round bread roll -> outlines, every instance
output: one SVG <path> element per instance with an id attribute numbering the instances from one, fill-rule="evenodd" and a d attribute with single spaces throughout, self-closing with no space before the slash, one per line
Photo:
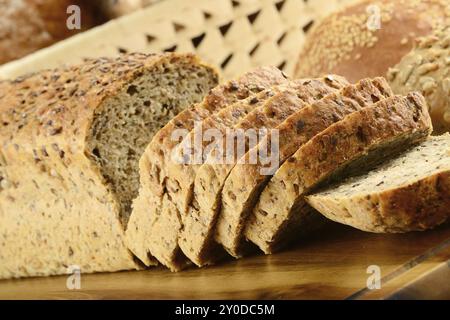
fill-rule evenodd
<path id="1" fill-rule="evenodd" d="M 389 70 L 387 77 L 394 91 L 399 94 L 405 94 L 412 91 L 420 91 L 425 97 L 429 106 L 434 128 L 434 133 L 440 134 L 446 131 L 450 131 L 450 26 L 436 32 L 432 35 L 417 39 L 417 43 L 414 49 L 409 53 L 403 57 L 399 64 Z"/>
<path id="2" fill-rule="evenodd" d="M 385 76 L 388 68 L 396 65 L 412 48 L 416 37 L 429 35 L 433 29 L 444 26 L 450 22 L 450 0 L 365 0 L 343 9 L 329 16 L 314 26 L 309 34 L 299 58 L 295 72 L 295 77 L 317 77 L 324 74 L 332 73 L 339 74 L 354 82 L 366 77 Z"/>
<path id="3" fill-rule="evenodd" d="M 22 57 L 32 52 L 52 44 L 91 27 L 95 25 L 95 13 L 89 0 L 0 0 L 0 64 Z M 69 30 L 66 23 L 69 16 L 66 9 L 71 5 L 76 5 L 80 6 L 81 12 L 81 30 Z"/>

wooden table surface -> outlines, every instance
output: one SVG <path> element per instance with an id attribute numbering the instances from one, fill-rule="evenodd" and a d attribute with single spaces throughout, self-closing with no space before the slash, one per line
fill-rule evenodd
<path id="1" fill-rule="evenodd" d="M 271 256 L 256 255 L 238 261 L 228 260 L 217 265 L 202 269 L 192 269 L 177 273 L 171 273 L 161 267 L 143 271 L 85 275 L 81 275 L 81 290 L 68 290 L 66 286 L 67 276 L 0 281 L 0 299 L 348 299 L 367 299 L 415 297 L 424 298 L 450 298 L 450 266 L 448 262 L 450 258 L 450 224 L 428 232 L 393 235 L 369 234 L 344 226 L 331 224 L 314 237 L 297 244 L 288 250 Z M 367 268 L 372 265 L 380 266 L 382 279 L 380 290 L 369 290 L 366 285 L 368 277 Z"/>

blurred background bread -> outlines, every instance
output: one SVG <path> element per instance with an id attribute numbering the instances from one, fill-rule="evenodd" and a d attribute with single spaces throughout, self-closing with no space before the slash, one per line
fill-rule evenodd
<path id="1" fill-rule="evenodd" d="M 412 91 L 420 91 L 425 97 L 428 103 L 431 115 L 434 121 L 434 133 L 441 133 L 450 130 L 450 25 L 445 28 L 437 31 L 429 36 L 418 39 L 415 48 L 409 53 L 403 57 L 399 64 L 389 70 L 387 77 L 394 91 L 400 94 Z"/>
<path id="2" fill-rule="evenodd" d="M 354 82 L 366 77 L 386 76 L 389 80 L 395 93 L 404 94 L 413 90 L 419 91 L 426 97 L 434 125 L 434 134 L 439 134 L 450 130 L 450 66 L 449 55 L 450 37 L 449 33 L 450 19 L 450 0 L 363 0 L 334 13 L 320 21 L 310 32 L 300 53 L 294 73 L 297 78 L 314 77 L 327 73 L 334 73 L 342 75 Z"/>
<path id="3" fill-rule="evenodd" d="M 61 40 L 88 29 L 102 21 L 92 6 L 93 1 L 85 0 L 0 0 L 0 64 L 22 57 L 32 52 L 50 45 Z M 67 8 L 71 5 L 76 5 L 80 6 L 81 12 L 81 30 L 69 30 L 66 26 L 66 21 L 68 17 Z"/>
<path id="4" fill-rule="evenodd" d="M 366 77 L 384 76 L 389 68 L 398 63 L 404 55 L 412 49 L 416 37 L 428 35 L 434 28 L 450 23 L 450 0 L 364 0 L 341 10 L 325 18 L 311 30 L 301 51 L 295 72 L 295 77 L 315 77 L 327 73 L 339 74 L 354 82 Z M 377 29 L 377 15 L 379 11 L 380 17 L 379 29 Z"/>

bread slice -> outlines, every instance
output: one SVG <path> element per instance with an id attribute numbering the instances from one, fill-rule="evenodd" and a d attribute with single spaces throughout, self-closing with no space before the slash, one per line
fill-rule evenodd
<path id="1" fill-rule="evenodd" d="M 267 100 L 266 103 L 250 112 L 240 123 L 240 129 L 248 129 L 255 130 L 261 127 L 271 128 L 301 107 L 302 103 L 300 96 L 304 95 L 308 96 L 312 94 L 323 96 L 331 90 L 324 82 L 316 81 L 310 81 L 305 85 L 305 89 L 300 89 L 305 81 L 301 80 L 282 88 L 273 89 L 280 92 Z M 175 213 L 180 215 L 182 225 L 192 196 L 192 191 L 194 182 L 195 174 L 200 165 L 181 164 L 173 160 L 167 164 L 167 170 L 169 174 L 166 182 L 169 187 L 167 191 L 167 200 L 173 203 L 169 205 L 163 204 L 162 213 L 158 219 L 152 226 L 160 230 L 165 229 L 167 224 L 166 219 L 170 220 Z M 236 123 L 239 118 L 233 121 L 228 116 L 230 111 L 236 115 L 239 113 L 245 114 L 245 106 L 237 106 L 233 105 L 226 108 L 219 113 L 215 119 L 210 118 L 204 121 L 205 127 L 215 126 L 216 131 L 225 136 L 227 127 L 223 122 Z M 192 138 L 198 135 L 200 139 L 207 137 L 202 137 L 202 133 L 195 130 L 180 143 L 179 149 L 183 149 L 183 143 L 187 141 L 191 143 Z M 178 270 L 184 266 L 179 265 L 181 258 L 164 263 L 173 270 Z M 184 153 L 182 158 L 194 158 L 190 151 L 187 152 L 175 150 L 175 157 L 180 154 Z M 165 257 L 167 253 L 175 250 L 171 248 L 165 251 Z M 165 230 L 162 234 L 166 237 L 169 231 Z M 155 242 L 158 246 L 158 250 L 163 250 L 160 244 Z M 179 235 L 174 234 L 173 239 L 178 239 Z M 153 234 L 158 239 L 161 235 L 153 233 Z M 176 207 L 176 213 L 172 210 Z M 172 233 L 176 229 L 171 229 Z M 205 131 L 205 135 L 209 134 Z M 198 144 L 202 147 L 202 143 Z"/>
<path id="2" fill-rule="evenodd" d="M 126 234 L 127 244 L 136 256 L 146 265 L 152 264 L 155 260 L 149 254 L 150 248 L 159 261 L 170 261 L 179 255 L 178 251 L 173 251 L 164 256 L 159 250 L 166 247 L 178 247 L 171 244 L 175 241 L 171 236 L 174 231 L 180 229 L 180 222 L 177 214 L 169 219 L 173 223 L 161 226 L 168 231 L 161 232 L 153 230 L 162 210 L 164 195 L 167 189 L 173 188 L 167 181 L 168 174 L 166 164 L 171 161 L 172 149 L 179 144 L 178 138 L 174 134 L 183 133 L 187 134 L 193 129 L 195 121 L 201 121 L 224 107 L 268 88 L 286 81 L 284 74 L 275 67 L 263 67 L 245 74 L 238 79 L 230 81 L 213 89 L 201 103 L 185 110 L 174 118 L 156 134 L 146 149 L 139 163 L 140 181 L 139 196 L 133 201 L 133 209 Z"/>
<path id="3" fill-rule="evenodd" d="M 254 210 L 250 222 L 259 233 L 254 232 L 251 241 L 258 245 L 267 254 L 279 249 L 288 242 L 302 233 L 303 216 L 310 220 L 311 211 L 304 201 L 304 195 L 321 183 L 327 183 L 327 179 L 338 179 L 348 174 L 369 168 L 375 163 L 426 139 L 432 130 L 431 121 L 424 98 L 418 93 L 411 93 L 406 97 L 396 96 L 380 101 L 374 105 L 351 114 L 328 128 L 316 136 L 303 146 L 290 158 L 280 168 L 264 189 Z"/>
<path id="4" fill-rule="evenodd" d="M 278 127 L 279 144 L 278 157 L 281 164 L 301 146 L 316 134 L 325 129 L 330 125 L 340 120 L 346 115 L 392 95 L 391 91 L 386 81 L 382 77 L 374 80 L 365 79 L 356 85 L 349 85 L 341 91 L 330 95 L 293 115 Z M 223 245 L 233 256 L 238 257 L 243 253 L 240 247 L 243 226 L 249 211 L 254 205 L 262 188 L 273 173 L 268 170 L 267 165 L 261 162 L 253 164 L 246 160 L 233 168 L 223 186 L 222 195 L 222 206 L 216 229 L 216 240 Z M 266 148 L 266 142 L 255 148 L 260 152 Z M 271 135 L 266 140 L 270 142 Z M 277 167 L 271 169 L 276 171 Z"/>
<path id="5" fill-rule="evenodd" d="M 234 164 L 237 159 L 235 146 L 232 146 L 233 152 L 227 148 L 227 134 L 236 133 L 240 131 L 244 133 L 255 133 L 258 129 L 259 140 L 267 133 L 267 129 L 273 128 L 293 113 L 305 106 L 348 84 L 346 80 L 340 77 L 327 76 L 321 79 L 293 81 L 286 86 L 271 98 L 261 107 L 257 108 L 235 126 L 231 126 L 227 129 L 232 129 L 227 132 L 225 127 L 220 131 L 224 141 L 218 143 L 217 148 L 209 153 L 207 163 L 203 166 L 192 167 L 193 174 L 188 179 L 179 174 L 178 181 L 188 181 L 192 184 L 187 186 L 189 203 L 183 219 L 183 229 L 180 236 L 179 244 L 186 256 L 198 265 L 202 265 L 199 254 L 201 249 L 210 238 L 209 234 L 213 223 L 208 216 L 199 216 L 201 206 L 199 200 L 203 203 L 203 194 L 209 194 L 215 190 L 197 182 L 196 175 L 200 172 L 200 176 L 212 168 L 227 168 Z M 249 150 L 251 142 L 248 136 L 242 135 L 244 150 Z M 197 195 L 202 195 L 201 198 L 197 199 Z M 230 161 L 225 161 L 227 156 Z"/>
<path id="6" fill-rule="evenodd" d="M 394 233 L 426 230 L 437 226 L 447 221 L 450 215 L 450 135 L 448 133 L 441 136 L 430 137 L 428 140 L 397 157 L 362 175 L 352 178 L 307 197 L 308 203 L 332 220 L 352 226 L 365 231 L 381 233 Z"/>
<path id="7" fill-rule="evenodd" d="M 78 266 L 82 272 L 111 271 L 138 268 L 124 241 L 124 231 L 128 218 L 130 201 L 137 192 L 137 165 L 139 157 L 155 132 L 173 116 L 187 106 L 200 100 L 218 81 L 217 73 L 190 54 L 143 55 L 135 54 L 112 59 L 88 60 L 83 64 L 62 69 L 50 70 L 0 84 L 0 278 L 65 274 L 70 266 Z"/>

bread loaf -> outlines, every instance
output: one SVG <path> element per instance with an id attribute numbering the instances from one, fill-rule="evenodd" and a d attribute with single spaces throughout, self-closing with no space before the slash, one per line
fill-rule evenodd
<path id="1" fill-rule="evenodd" d="M 450 131 L 450 25 L 445 28 L 437 31 L 432 35 L 422 38 L 417 39 L 416 47 L 409 53 L 405 55 L 399 64 L 389 70 L 387 77 L 394 91 L 399 94 L 403 94 L 415 90 L 420 91 L 425 97 L 429 106 L 434 128 L 436 134 L 442 133 L 446 131 Z"/>
<path id="2" fill-rule="evenodd" d="M 354 177 L 307 197 L 308 203 L 318 210 L 328 218 L 366 231 L 382 233 L 394 233 L 426 230 L 437 226 L 448 220 L 450 215 L 450 134 L 435 136 L 399 156 L 371 171 L 360 176 Z"/>
<path id="3" fill-rule="evenodd" d="M 350 85 L 338 92 L 330 95 L 299 111 L 277 127 L 279 138 L 279 149 L 278 154 L 280 165 L 302 145 L 317 134 L 335 122 L 340 120 L 346 115 L 392 95 L 390 88 L 383 79 L 377 79 L 373 81 L 365 80 L 355 86 Z M 243 160 L 233 168 L 225 182 L 222 192 L 222 204 L 216 228 L 216 238 L 233 256 L 238 257 L 243 254 L 242 241 L 243 228 L 247 225 L 247 218 L 256 202 L 263 187 L 279 167 L 273 168 L 274 172 L 264 172 L 263 169 L 269 169 L 266 163 L 259 162 L 255 164 Z M 255 149 L 264 149 L 265 143 L 263 142 Z"/>
<path id="4" fill-rule="evenodd" d="M 366 77 L 384 76 L 390 67 L 395 65 L 413 48 L 414 38 L 431 34 L 432 30 L 450 23 L 450 4 L 448 0 L 362 0 L 331 15 L 315 25 L 308 35 L 303 48 L 300 54 L 295 73 L 295 77 L 301 78 L 308 77 L 316 77 L 326 73 L 333 73 L 341 75 L 354 82 Z"/>
<path id="5" fill-rule="evenodd" d="M 190 54 L 143 55 L 131 54 L 115 59 L 88 60 L 81 65 L 46 71 L 0 84 L 0 278 L 61 274 L 67 273 L 69 266 L 78 266 L 82 272 L 112 271 L 138 267 L 124 242 L 124 229 L 127 224 L 131 199 L 136 196 L 138 187 L 138 160 L 154 133 L 181 110 L 198 101 L 218 82 L 217 73 Z"/>
<path id="6" fill-rule="evenodd" d="M 411 93 L 406 97 L 396 96 L 385 99 L 371 106 L 350 114 L 342 120 L 332 125 L 298 149 L 296 153 L 285 162 L 266 186 L 254 211 L 259 216 L 258 222 L 264 225 L 260 228 L 255 241 L 264 252 L 271 253 L 301 234 L 303 219 L 312 213 L 304 201 L 304 196 L 321 183 L 327 183 L 327 179 L 339 179 L 353 172 L 370 168 L 373 164 L 386 158 L 426 139 L 432 130 L 431 123 L 424 98 L 419 93 Z"/>
<path id="7" fill-rule="evenodd" d="M 96 17 L 95 11 L 90 1 L 84 0 L 2 0 L 0 4 L 0 64 L 22 57 L 32 52 L 50 45 L 56 42 L 88 29 L 102 21 Z M 71 30 L 67 27 L 66 23 L 69 16 L 66 9 L 72 5 L 76 5 L 80 7 L 81 13 L 81 30 L 75 29 Z"/>
<path id="8" fill-rule="evenodd" d="M 154 256 L 161 262 L 175 270 L 182 268 L 186 261 L 178 247 L 178 233 L 181 226 L 181 221 L 175 208 L 170 208 L 170 200 L 167 194 L 180 187 L 171 183 L 167 178 L 170 174 L 167 170 L 167 164 L 172 161 L 172 151 L 179 143 L 179 136 L 173 136 L 178 132 L 184 132 L 189 133 L 193 128 L 196 121 L 201 121 L 228 105 L 246 98 L 253 93 L 257 93 L 272 86 L 286 81 L 285 76 L 277 69 L 273 67 L 263 67 L 243 75 L 239 79 L 230 81 L 215 88 L 209 93 L 201 103 L 185 110 L 179 114 L 158 132 L 147 147 L 139 163 L 140 173 L 140 185 L 139 195 L 133 203 L 133 210 L 126 234 L 128 245 L 138 258 L 147 265 L 152 263 Z M 165 223 L 159 223 L 159 219 L 164 216 Z M 164 208 L 165 212 L 161 212 Z"/>
<path id="9" fill-rule="evenodd" d="M 215 219 L 217 196 L 221 189 L 220 185 L 226 176 L 225 170 L 231 167 L 238 159 L 236 154 L 237 146 L 227 146 L 227 134 L 237 134 L 239 131 L 243 133 L 241 142 L 244 150 L 249 150 L 251 138 L 245 133 L 255 133 L 259 130 L 258 134 L 260 139 L 279 123 L 294 112 L 328 94 L 337 90 L 348 82 L 337 76 L 335 80 L 330 76 L 322 79 L 308 80 L 298 80 L 282 86 L 272 88 L 274 95 L 239 121 L 232 126 L 221 128 L 222 142 L 217 142 L 217 147 L 208 154 L 203 165 L 190 168 L 192 173 L 189 178 L 178 173 L 177 181 L 189 181 L 190 185 L 185 185 L 185 190 L 190 190 L 186 197 L 187 206 L 183 216 L 183 227 L 180 237 L 179 244 L 186 256 L 197 265 L 202 265 L 217 260 L 217 254 L 212 251 L 206 253 L 210 247 Z M 220 173 L 224 173 L 224 178 L 220 179 Z M 230 155 L 231 162 L 226 161 Z"/>

